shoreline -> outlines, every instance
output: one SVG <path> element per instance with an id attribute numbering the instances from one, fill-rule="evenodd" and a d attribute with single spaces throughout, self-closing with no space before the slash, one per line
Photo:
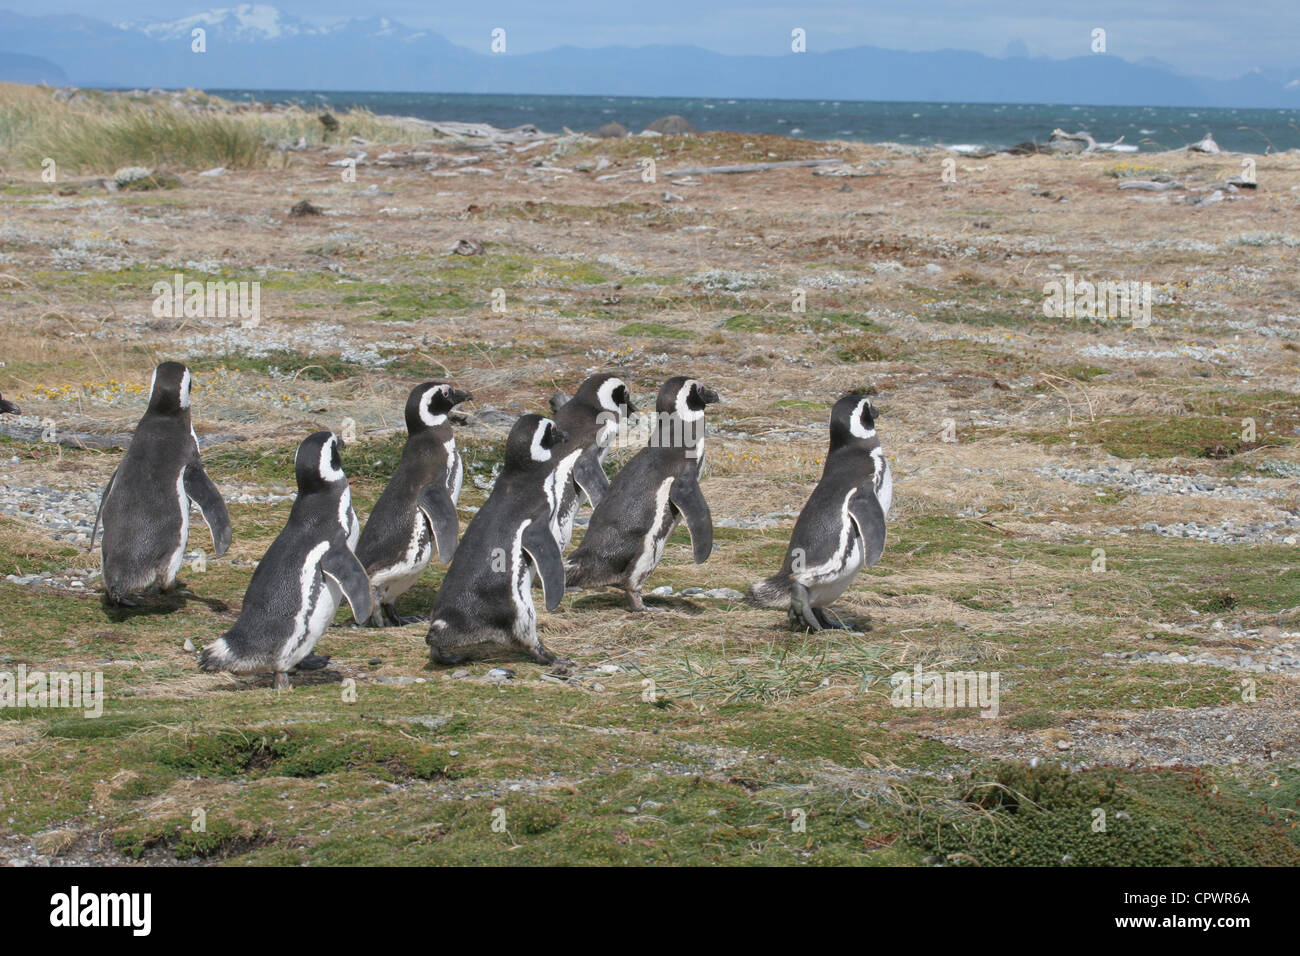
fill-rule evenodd
<path id="1" fill-rule="evenodd" d="M 977 103 L 871 100 L 638 97 L 621 96 L 280 90 L 88 88 L 30 85 L 35 89 L 51 90 L 56 100 L 75 104 L 85 93 L 134 101 L 201 103 L 205 109 L 240 114 L 259 113 L 271 116 L 301 113 L 364 111 L 379 122 L 424 128 L 445 124 L 487 124 L 503 129 L 532 124 L 552 136 L 596 129 L 599 124 L 625 121 L 631 135 L 640 135 L 649 118 L 634 122 L 632 118 L 682 114 L 701 132 L 780 136 L 811 143 L 847 143 L 901 150 L 941 150 L 973 158 L 1013 151 L 1032 142 L 1045 147 L 1053 129 L 1091 133 L 1097 140 L 1124 143 L 1124 151 L 1153 155 L 1181 150 L 1208 133 L 1221 139 L 1222 152 L 1261 156 L 1300 151 L 1299 111 L 1276 108 L 1228 107 L 1144 107 L 1034 103 Z M 876 133 L 847 127 L 863 123 L 895 126 L 897 130 Z M 435 115 L 411 113 L 422 101 L 442 111 Z M 901 127 L 912 122 L 930 123 L 923 131 L 909 132 Z M 980 127 L 1000 123 L 1007 128 L 980 136 Z M 1277 128 L 1261 131 L 1260 122 L 1274 118 Z M 539 104 L 551 115 L 536 117 Z M 405 111 L 383 110 L 390 103 Z"/>

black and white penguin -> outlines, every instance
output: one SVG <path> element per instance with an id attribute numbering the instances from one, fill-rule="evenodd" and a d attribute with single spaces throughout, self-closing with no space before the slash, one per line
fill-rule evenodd
<path id="1" fill-rule="evenodd" d="M 4 399 L 0 395 L 0 414 L 21 414 L 19 407 L 14 403 Z"/>
<path id="2" fill-rule="evenodd" d="M 631 611 L 646 611 L 640 590 L 661 559 L 666 540 L 683 518 L 691 534 L 695 563 L 704 563 L 711 553 L 713 533 L 711 514 L 698 483 L 704 468 L 704 408 L 719 401 L 717 393 L 693 379 L 678 376 L 665 383 L 659 391 L 649 445 L 623 467 L 592 514 L 587 531 L 578 549 L 566 561 L 566 585 L 573 587 L 615 586 L 626 590 Z"/>
<path id="3" fill-rule="evenodd" d="M 567 438 L 551 419 L 529 413 L 516 421 L 507 439 L 503 467 L 486 502 L 469 523 L 435 600 L 426 639 L 433 663 L 451 664 L 510 651 L 525 653 L 544 665 L 556 660 L 538 639 L 536 611 L 531 592 L 534 572 L 541 578 L 547 611 L 558 607 L 564 591 L 564 563 L 551 526 L 557 497 L 555 451 Z"/>
<path id="4" fill-rule="evenodd" d="M 830 424 L 830 444 L 821 479 L 796 522 L 781 572 L 750 587 L 749 602 L 759 607 L 788 608 L 791 627 L 797 630 L 816 630 L 843 626 L 832 622 L 824 610 L 846 590 L 860 569 L 874 565 L 884 553 L 886 534 L 885 524 L 892 502 L 892 477 L 874 426 L 877 411 L 866 396 L 850 393 L 839 400 L 832 409 Z"/>
<path id="5" fill-rule="evenodd" d="M 204 671 L 228 671 L 240 674 L 273 673 L 277 690 L 289 687 L 288 672 L 307 658 L 334 617 L 342 597 L 347 600 L 358 623 L 371 615 L 371 589 L 365 570 L 349 543 L 356 525 L 348 482 L 340 461 L 341 440 L 327 430 L 310 435 L 298 448 L 295 463 L 298 492 L 286 525 L 258 565 L 249 584 L 238 620 L 231 629 L 201 651 L 199 662 Z"/>
<path id="6" fill-rule="evenodd" d="M 188 542 L 191 500 L 198 505 L 211 532 L 215 555 L 225 554 L 233 533 L 224 499 L 203 468 L 191 419 L 190 396 L 191 372 L 180 362 L 163 362 L 154 372 L 148 408 L 138 425 L 126 453 L 104 490 L 92 532 L 90 549 L 102 522 L 102 569 L 107 598 L 113 604 L 130 605 L 129 595 L 154 584 L 165 591 L 174 585 Z"/>
<path id="7" fill-rule="evenodd" d="M 624 417 L 636 411 L 629 392 L 622 380 L 612 374 L 598 374 L 585 379 L 572 399 L 558 402 L 559 395 L 552 398 L 555 422 L 569 438 L 556 452 L 557 461 L 564 461 L 574 449 L 582 452 L 572 466 L 571 478 L 562 486 L 554 526 L 561 551 L 568 550 L 582 493 L 593 508 L 599 504 L 610 485 L 604 470 L 604 461 Z"/>
<path id="8" fill-rule="evenodd" d="M 396 599 L 414 585 L 431 560 L 435 544 L 442 562 L 449 562 L 457 546 L 458 520 L 456 509 L 463 478 L 463 464 L 456 446 L 449 417 L 454 406 L 472 398 L 471 394 L 436 380 L 414 387 L 404 408 L 408 437 L 401 460 L 367 520 L 355 550 L 367 572 L 375 595 L 370 623 L 375 626 L 412 623 L 397 616 Z"/>

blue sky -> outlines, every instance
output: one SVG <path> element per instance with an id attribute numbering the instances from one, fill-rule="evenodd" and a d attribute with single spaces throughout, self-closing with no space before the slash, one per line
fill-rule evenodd
<path id="1" fill-rule="evenodd" d="M 547 2 L 543 0 L 438 0 L 432 3 L 415 0 L 271 0 L 284 13 L 321 23 L 357 16 L 388 16 L 414 27 L 431 29 L 462 45 L 483 47 L 493 26 L 508 28 L 511 52 L 530 52 L 567 44 L 581 46 L 691 44 L 726 53 L 780 53 L 788 51 L 791 28 L 805 28 L 810 50 L 872 45 L 902 50 L 967 49 L 1000 56 L 1010 48 L 1036 56 L 1060 58 L 1088 53 L 1092 29 L 1107 30 L 1108 52 L 1132 60 L 1154 58 L 1182 73 L 1220 77 L 1235 76 L 1253 68 L 1292 67 L 1300 60 L 1300 0 L 1252 0 L 1242 3 L 1208 0 L 957 0 L 897 2 L 797 2 L 703 3 L 698 0 L 672 0 Z M 235 6 L 232 2 L 191 3 L 153 0 L 43 0 L 40 13 L 74 13 L 106 20 L 170 20 L 215 8 Z"/>

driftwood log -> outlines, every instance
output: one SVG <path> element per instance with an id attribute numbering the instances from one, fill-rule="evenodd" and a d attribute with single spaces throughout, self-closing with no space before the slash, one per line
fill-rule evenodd
<path id="1" fill-rule="evenodd" d="M 760 172 L 783 168 L 810 167 L 842 164 L 844 160 L 837 158 L 805 160 L 703 167 L 694 167 L 675 169 L 664 173 L 665 177 L 710 174 L 732 174 Z"/>

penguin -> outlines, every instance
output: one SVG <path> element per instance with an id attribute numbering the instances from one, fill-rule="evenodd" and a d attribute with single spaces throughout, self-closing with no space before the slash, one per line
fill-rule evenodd
<path id="1" fill-rule="evenodd" d="M 557 460 L 564 461 L 575 448 L 581 452 L 573 466 L 571 478 L 562 487 L 554 528 L 561 551 L 568 550 L 582 493 L 593 508 L 599 504 L 610 485 L 604 470 L 604 460 L 625 416 L 636 412 L 629 392 L 622 380 L 611 374 L 598 374 L 585 379 L 571 401 L 559 393 L 551 399 L 556 425 L 570 437 L 557 452 Z"/>
<path id="2" fill-rule="evenodd" d="M 411 390 L 404 410 L 408 436 L 402 458 L 367 521 L 355 551 L 367 571 L 374 593 L 371 626 L 414 623 L 397 617 L 396 600 L 414 585 L 432 558 L 435 543 L 441 561 L 449 563 L 457 545 L 458 521 L 456 509 L 463 478 L 463 463 L 457 450 L 449 417 L 454 406 L 472 398 L 471 393 L 458 390 L 446 383 L 434 381 L 420 385 Z"/>
<path id="3" fill-rule="evenodd" d="M 583 541 L 566 562 L 566 586 L 573 587 L 615 586 L 626 590 L 630 611 L 646 611 L 640 590 L 661 559 L 666 540 L 683 518 L 691 535 L 695 563 L 704 563 L 711 553 L 713 533 L 711 515 L 698 482 L 704 468 L 704 408 L 719 401 L 718 394 L 694 379 L 678 376 L 667 381 L 657 394 L 655 422 L 648 447 L 638 452 L 618 474 L 592 515 Z"/>
<path id="4" fill-rule="evenodd" d="M 564 593 L 564 560 L 551 527 L 558 501 L 557 490 L 569 474 L 557 468 L 556 450 L 569 438 L 553 421 L 533 413 L 519 417 L 508 435 L 502 469 L 486 502 L 468 525 L 436 597 L 426 638 L 433 664 L 448 665 L 509 651 L 524 653 L 543 665 L 557 660 L 542 644 L 536 632 L 537 615 L 531 591 L 534 572 L 540 577 L 547 611 L 556 609 Z M 579 452 L 571 451 L 568 460 L 576 460 Z"/>
<path id="5" fill-rule="evenodd" d="M 294 459 L 298 493 L 285 526 L 254 570 L 239 617 L 232 628 L 200 652 L 199 664 L 203 671 L 228 671 L 239 674 L 273 673 L 275 689 L 289 688 L 288 672 L 306 659 L 333 619 L 342 597 L 346 597 L 356 621 L 364 621 L 371 616 L 371 588 L 365 570 L 352 548 L 356 523 L 348 481 L 340 463 L 341 441 L 329 431 L 317 431 L 302 442 Z"/>
<path id="6" fill-rule="evenodd" d="M 19 406 L 9 401 L 3 399 L 3 395 L 0 395 L 0 414 L 21 414 Z"/>
<path id="7" fill-rule="evenodd" d="M 148 408 L 138 425 L 123 459 L 105 487 L 92 531 L 90 550 L 102 522 L 102 569 L 107 598 L 111 604 L 134 606 L 128 596 L 153 584 L 165 591 L 174 585 L 188 542 L 191 500 L 198 505 L 209 528 L 216 556 L 226 553 L 233 533 L 224 499 L 203 468 L 190 414 L 191 373 L 183 364 L 171 361 L 160 364 L 153 374 Z"/>
<path id="8" fill-rule="evenodd" d="M 875 429 L 877 410 L 866 396 L 856 393 L 843 396 L 833 407 L 830 420 L 830 444 L 821 478 L 797 520 L 780 573 L 750 587 L 749 603 L 760 607 L 788 609 L 790 626 L 796 630 L 819 630 L 844 626 L 832 622 L 824 610 L 848 588 L 859 569 L 875 565 L 885 551 L 886 520 L 892 503 L 892 476 Z"/>

